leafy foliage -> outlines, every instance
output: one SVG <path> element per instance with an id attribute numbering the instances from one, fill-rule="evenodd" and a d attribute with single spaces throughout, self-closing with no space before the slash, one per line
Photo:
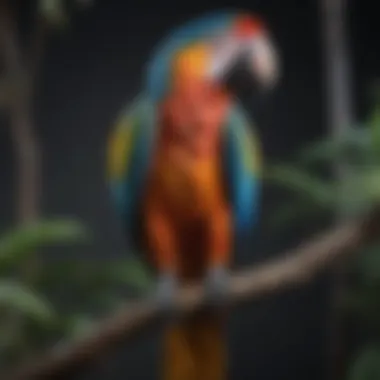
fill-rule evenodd
<path id="1" fill-rule="evenodd" d="M 77 242 L 89 237 L 82 225 L 76 221 L 70 220 L 48 220 L 26 225 L 14 230 L 12 230 L 0 236 L 0 265 L 18 262 L 36 250 L 37 248 L 51 244 Z"/>
<path id="2" fill-rule="evenodd" d="M 365 212 L 370 208 L 380 204 L 380 105 L 376 105 L 371 117 L 365 125 L 349 129 L 344 137 L 339 141 L 324 139 L 313 144 L 299 153 L 292 164 L 271 165 L 267 169 L 266 180 L 282 187 L 297 195 L 300 200 L 308 202 L 309 214 L 312 208 L 318 212 L 322 210 L 327 210 L 331 213 L 343 208 L 353 215 Z M 349 174 L 343 179 L 338 179 L 326 172 L 331 171 L 331 164 L 342 161 L 349 165 Z M 304 214 L 295 212 L 291 216 L 295 217 Z"/>
<path id="3" fill-rule="evenodd" d="M 30 289 L 17 282 L 9 280 L 0 280 L 0 309 L 16 310 L 21 312 L 23 315 L 34 318 L 37 321 L 44 323 L 51 321 L 54 317 L 54 313 L 47 301 Z"/>
<path id="4" fill-rule="evenodd" d="M 378 102 L 366 123 L 356 128 L 349 129 L 344 137 L 339 141 L 324 139 L 301 151 L 292 164 L 273 165 L 267 169 L 267 180 L 289 190 L 296 200 L 286 206 L 276 214 L 282 215 L 280 223 L 288 226 L 290 221 L 295 221 L 301 217 L 310 216 L 314 218 L 323 213 L 333 216 L 337 210 L 345 210 L 351 216 L 359 215 L 380 204 L 380 102 Z M 352 273 L 355 279 L 354 284 L 349 291 L 342 307 L 359 321 L 372 337 L 370 342 L 362 348 L 353 363 L 349 368 L 348 380 L 374 380 L 380 378 L 380 241 L 370 246 L 364 247 L 353 262 Z M 342 161 L 349 165 L 349 174 L 341 179 L 325 173 L 332 165 Z"/>
<path id="5" fill-rule="evenodd" d="M 0 238 L 0 357 L 9 364 L 27 352 L 38 350 L 49 344 L 54 344 L 77 336 L 87 331 L 95 321 L 96 316 L 109 312 L 118 306 L 125 298 L 140 294 L 150 288 L 151 278 L 139 261 L 133 258 L 117 258 L 110 260 L 45 258 L 36 278 L 31 283 L 29 279 L 23 277 L 20 269 L 31 255 L 41 255 L 41 248 L 59 244 L 85 243 L 90 241 L 91 234 L 76 220 L 44 220 L 37 223 L 19 227 L 2 234 Z"/>

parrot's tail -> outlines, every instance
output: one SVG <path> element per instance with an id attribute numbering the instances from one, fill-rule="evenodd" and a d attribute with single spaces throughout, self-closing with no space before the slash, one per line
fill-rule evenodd
<path id="1" fill-rule="evenodd" d="M 224 380 L 227 376 L 227 352 L 225 332 L 225 324 L 223 320 L 214 314 L 203 312 L 173 324 L 168 327 L 164 337 L 163 380 Z"/>

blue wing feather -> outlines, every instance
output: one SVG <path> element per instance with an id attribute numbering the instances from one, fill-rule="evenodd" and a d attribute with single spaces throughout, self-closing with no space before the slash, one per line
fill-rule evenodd
<path id="1" fill-rule="evenodd" d="M 136 101 L 126 110 L 114 131 L 109 147 L 108 156 L 108 180 L 111 191 L 111 195 L 117 210 L 122 217 L 128 230 L 132 230 L 135 224 L 141 201 L 140 196 L 147 180 L 147 173 L 150 162 L 152 147 L 154 143 L 154 108 L 152 104 L 143 97 Z M 116 154 L 117 157 L 112 158 Z"/>
<path id="2" fill-rule="evenodd" d="M 232 110 L 227 124 L 225 127 L 225 134 L 223 152 L 223 157 L 228 193 L 233 210 L 235 230 L 238 235 L 248 230 L 257 222 L 260 200 L 260 181 L 259 177 L 260 165 L 260 156 L 259 147 L 251 130 L 246 117 L 239 106 L 235 105 Z"/>

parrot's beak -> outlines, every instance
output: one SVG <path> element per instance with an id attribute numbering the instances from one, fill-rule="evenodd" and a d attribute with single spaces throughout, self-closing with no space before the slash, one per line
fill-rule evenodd
<path id="1" fill-rule="evenodd" d="M 262 87 L 269 90 L 273 88 L 278 82 L 280 75 L 280 66 L 277 52 L 271 40 L 264 33 L 254 37 L 247 44 L 245 59 L 246 57 L 249 70 Z"/>
<path id="2" fill-rule="evenodd" d="M 280 66 L 277 52 L 272 41 L 268 35 L 264 33 L 256 33 L 244 38 L 227 37 L 214 49 L 211 63 L 208 74 L 213 80 L 222 81 L 232 72 L 238 63 L 242 61 L 250 73 L 263 89 L 270 90 L 277 84 L 280 74 Z"/>

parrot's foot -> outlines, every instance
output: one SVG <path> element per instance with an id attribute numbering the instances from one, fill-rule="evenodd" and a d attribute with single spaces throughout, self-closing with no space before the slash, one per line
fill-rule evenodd
<path id="1" fill-rule="evenodd" d="M 229 276 L 228 269 L 223 266 L 216 266 L 211 268 L 207 274 L 205 284 L 205 289 L 206 303 L 213 307 L 220 308 L 225 306 L 227 302 L 228 290 L 229 280 Z"/>
<path id="2" fill-rule="evenodd" d="M 176 296 L 178 288 L 178 281 L 176 277 L 173 273 L 166 273 L 161 275 L 158 279 L 156 291 L 155 296 L 155 301 L 157 302 L 159 310 L 162 312 L 165 317 L 167 316 L 171 319 L 176 316 L 178 312 L 176 305 Z"/>

